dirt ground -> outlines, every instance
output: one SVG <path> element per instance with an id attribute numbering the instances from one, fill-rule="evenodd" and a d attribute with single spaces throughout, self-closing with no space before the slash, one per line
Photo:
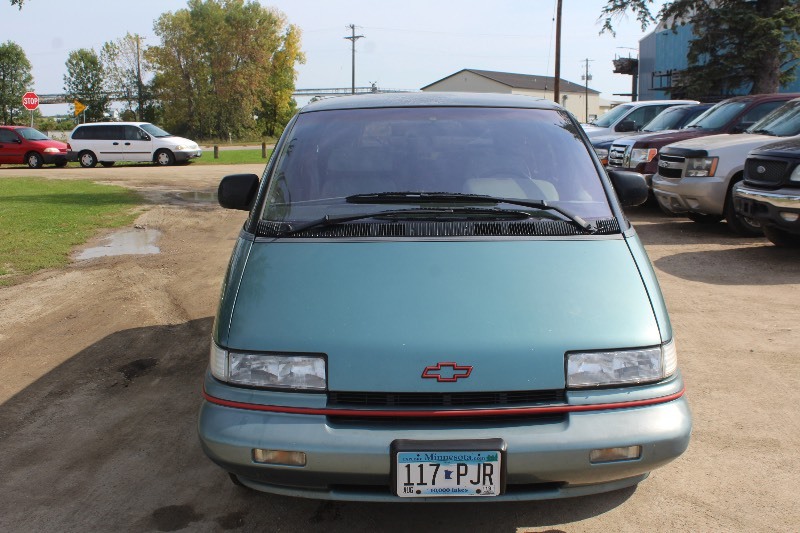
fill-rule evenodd
<path id="1" fill-rule="evenodd" d="M 0 177 L 38 175 L 60 179 L 88 178 L 135 188 L 149 200 L 135 224 L 162 231 L 159 254 L 110 257 L 73 262 L 68 268 L 38 273 L 0 292 L 0 531 L 379 531 L 516 531 L 520 532 L 645 531 L 800 531 L 800 379 L 799 336 L 800 252 L 777 249 L 762 238 L 734 238 L 722 224 L 703 226 L 663 215 L 653 208 L 637 208 L 629 212 L 654 264 L 669 307 L 694 420 L 693 438 L 687 453 L 634 488 L 598 496 L 555 501 L 469 505 L 448 503 L 423 505 L 334 503 L 258 494 L 237 487 L 200 451 L 195 428 L 212 324 L 222 277 L 244 216 L 178 193 L 213 192 L 225 173 L 261 172 L 262 166 L 188 166 L 167 168 L 133 167 L 102 169 L 0 169 Z"/>

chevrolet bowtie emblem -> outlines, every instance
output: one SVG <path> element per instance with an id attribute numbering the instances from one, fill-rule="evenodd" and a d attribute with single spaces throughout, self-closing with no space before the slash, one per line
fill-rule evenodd
<path id="1" fill-rule="evenodd" d="M 421 378 L 435 378 L 439 382 L 454 382 L 461 378 L 468 378 L 472 370 L 472 366 L 464 365 L 459 365 L 453 362 L 440 362 L 435 365 L 426 367 L 422 374 Z"/>

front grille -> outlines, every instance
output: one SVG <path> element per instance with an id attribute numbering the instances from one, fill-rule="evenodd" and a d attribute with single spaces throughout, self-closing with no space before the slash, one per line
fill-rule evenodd
<path id="1" fill-rule="evenodd" d="M 469 407 L 498 408 L 516 406 L 538 406 L 552 404 L 563 404 L 566 398 L 564 389 L 555 390 L 529 391 L 475 392 L 445 393 L 393 393 L 371 392 L 351 392 L 329 391 L 328 396 L 328 408 L 363 408 L 368 409 L 391 408 L 458 408 Z"/>
<path id="2" fill-rule="evenodd" d="M 666 178 L 678 179 L 682 177 L 682 173 L 685 166 L 685 158 L 680 156 L 675 156 L 660 154 L 659 157 L 658 174 Z"/>
<path id="3" fill-rule="evenodd" d="M 777 187 L 781 185 L 788 176 L 787 170 L 788 162 L 784 161 L 760 159 L 748 158 L 745 165 L 745 169 L 744 178 L 746 182 L 769 187 Z"/>
<path id="4" fill-rule="evenodd" d="M 608 164 L 609 167 L 616 167 L 627 168 L 625 161 L 626 145 L 612 145 L 609 151 L 609 155 Z"/>

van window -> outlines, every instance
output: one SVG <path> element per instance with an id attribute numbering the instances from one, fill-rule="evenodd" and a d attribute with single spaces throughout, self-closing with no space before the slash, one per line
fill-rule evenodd
<path id="1" fill-rule="evenodd" d="M 301 114 L 283 146 L 269 185 L 263 219 L 273 221 L 310 221 L 330 214 L 343 215 L 362 213 L 375 207 L 347 203 L 345 197 L 356 194 L 394 192 L 448 192 L 545 201 L 561 205 L 586 219 L 608 218 L 612 216 L 597 170 L 577 128 L 565 112 L 556 110 L 500 108 L 422 107 L 325 111 Z"/>
<path id="2" fill-rule="evenodd" d="M 124 126 L 125 132 L 125 140 L 147 140 L 148 138 L 147 134 L 143 130 L 136 126 L 128 125 Z"/>
<path id="3" fill-rule="evenodd" d="M 15 142 L 19 140 L 17 136 L 13 131 L 4 129 L 0 129 L 0 142 L 7 143 L 11 142 Z"/>

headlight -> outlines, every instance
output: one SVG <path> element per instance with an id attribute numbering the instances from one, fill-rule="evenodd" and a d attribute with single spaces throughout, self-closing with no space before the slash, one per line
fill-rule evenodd
<path id="1" fill-rule="evenodd" d="M 601 162 L 604 166 L 607 165 L 608 161 L 609 150 L 604 148 L 594 148 L 595 151 L 597 156 L 601 161 Z"/>
<path id="2" fill-rule="evenodd" d="M 647 149 L 634 149 L 631 151 L 631 155 L 630 159 L 632 164 L 647 163 L 649 162 L 658 154 L 658 150 L 655 148 L 649 148 Z"/>
<path id="3" fill-rule="evenodd" d="M 238 385 L 267 388 L 314 390 L 325 390 L 327 384 L 325 359 L 321 356 L 303 355 L 281 355 L 242 353 L 232 352 L 221 348 L 212 343 L 210 357 L 210 369 L 213 376 L 219 380 Z"/>
<path id="4" fill-rule="evenodd" d="M 718 159 L 717 157 L 709 157 L 705 158 L 686 158 L 686 177 L 709 177 L 714 176 L 717 167 Z"/>
<path id="5" fill-rule="evenodd" d="M 790 181 L 799 182 L 800 182 L 800 164 L 798 164 L 790 176 Z"/>
<path id="6" fill-rule="evenodd" d="M 59 153 L 60 150 L 58 148 L 54 147 L 48 147 L 43 150 L 44 153 Z"/>
<path id="7" fill-rule="evenodd" d="M 580 352 L 567 354 L 567 388 L 577 388 L 634 384 L 657 381 L 672 375 L 677 370 L 677 357 L 674 340 L 658 347 L 641 349 L 598 352 Z"/>

